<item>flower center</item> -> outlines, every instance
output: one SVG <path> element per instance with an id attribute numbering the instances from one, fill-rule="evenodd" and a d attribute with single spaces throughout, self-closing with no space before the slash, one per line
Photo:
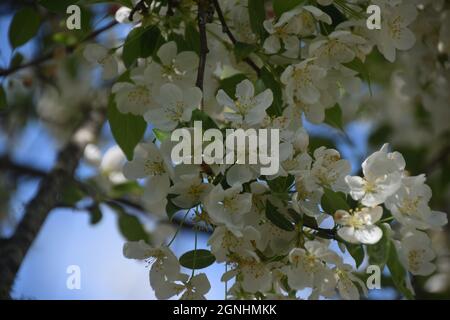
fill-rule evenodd
<path id="1" fill-rule="evenodd" d="M 156 176 L 164 174 L 165 172 L 164 164 L 160 161 L 160 162 L 150 160 L 146 160 L 144 164 L 144 169 L 146 174 L 150 176 Z"/>
<path id="2" fill-rule="evenodd" d="M 150 103 L 150 92 L 148 88 L 144 86 L 140 85 L 139 85 L 129 92 L 127 96 L 129 101 L 134 104 L 141 104 L 146 105 Z"/>

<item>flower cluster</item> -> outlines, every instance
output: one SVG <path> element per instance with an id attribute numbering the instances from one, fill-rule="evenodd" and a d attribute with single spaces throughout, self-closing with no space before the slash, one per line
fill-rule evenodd
<path id="1" fill-rule="evenodd" d="M 151 12 L 134 20 L 135 28 L 142 28 L 155 20 L 161 31 L 162 44 L 151 55 L 136 60 L 112 87 L 113 100 L 119 112 L 144 118 L 152 127 L 156 139 L 136 146 L 133 159 L 124 165 L 123 174 L 128 180 L 146 179 L 142 201 L 148 211 L 161 217 L 172 217 L 182 210 L 185 219 L 192 219 L 196 229 L 203 228 L 211 232 L 208 242 L 211 250 L 193 250 L 190 259 L 177 258 L 167 245 L 151 246 L 142 241 L 125 243 L 124 257 L 151 261 L 150 282 L 158 298 L 164 299 L 176 296 L 193 299 L 203 298 L 210 288 L 206 274 L 193 272 L 203 267 L 199 260 L 224 263 L 229 267 L 222 277 L 223 282 L 235 279 L 227 294 L 234 298 L 297 298 L 299 290 L 311 289 L 309 298 L 334 297 L 337 291 L 342 298 L 355 299 L 366 292 L 364 283 L 357 277 L 355 267 L 344 262 L 344 254 L 365 246 L 370 257 L 370 248 L 387 244 L 398 253 L 398 261 L 389 260 L 388 267 L 397 262 L 413 275 L 428 275 L 434 271 L 434 256 L 426 230 L 443 227 L 447 222 L 446 214 L 429 209 L 431 190 L 425 183 L 425 175 L 409 176 L 403 156 L 397 152 L 390 152 L 387 144 L 367 158 L 362 165 L 362 176 L 351 176 L 351 164 L 332 148 L 310 146 L 309 136 L 303 125 L 304 120 L 318 124 L 328 121 L 329 110 L 345 103 L 345 96 L 359 93 L 362 82 L 355 60 L 362 64 L 375 46 L 388 61 L 395 61 L 397 51 L 410 49 L 416 40 L 409 27 L 417 15 L 417 7 L 404 1 L 377 0 L 384 14 L 381 30 L 365 30 L 364 8 L 355 1 L 317 1 L 320 6 L 301 4 L 288 10 L 262 8 L 268 18 L 256 25 L 249 11 L 249 0 L 221 1 L 224 19 L 230 24 L 223 28 L 237 35 L 231 42 L 214 24 L 207 24 L 209 52 L 205 57 L 178 36 L 188 33 L 188 25 L 172 30 L 157 17 L 168 8 L 155 6 Z M 175 164 L 170 157 L 173 143 L 167 136 L 176 128 L 193 129 L 193 120 L 201 120 L 211 128 L 222 130 L 233 128 L 251 129 L 274 128 L 280 131 L 279 173 L 271 176 L 260 175 L 259 164 Z M 111 78 L 117 74 L 117 60 L 103 47 L 93 45 L 86 48 L 85 57 L 104 66 L 104 78 Z M 203 86 L 196 86 L 201 58 L 206 58 Z M 328 9 L 332 5 L 339 10 L 342 22 L 337 25 Z M 178 9 L 195 20 L 194 9 L 180 5 Z M 258 70 L 258 75 L 244 63 L 250 59 Z M 190 276 L 181 272 L 180 265 L 194 270 Z M 129 23 L 122 15 L 128 9 L 120 9 L 120 22 Z M 234 43 L 245 52 L 230 51 Z M 400 280 L 406 282 L 410 280 L 406 271 Z M 332 222 L 332 227 L 323 228 L 324 221 Z M 340 255 L 336 243 L 343 251 Z"/>

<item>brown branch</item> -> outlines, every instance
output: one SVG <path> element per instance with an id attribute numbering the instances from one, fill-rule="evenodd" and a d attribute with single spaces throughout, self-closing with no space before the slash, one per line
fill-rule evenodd
<path id="1" fill-rule="evenodd" d="M 61 194 L 68 180 L 73 178 L 74 173 L 82 156 L 85 146 L 93 140 L 98 134 L 105 119 L 105 115 L 96 111 L 91 111 L 85 120 L 81 125 L 74 133 L 71 139 L 59 153 L 55 165 L 48 175 L 42 179 L 37 193 L 34 198 L 30 201 L 26 207 L 24 216 L 17 227 L 14 233 L 1 248 L 0 263 L 0 299 L 8 299 L 17 273 L 27 253 L 45 221 L 50 211 L 60 203 Z"/>
<path id="2" fill-rule="evenodd" d="M 0 170 L 5 171 L 9 171 L 17 175 L 22 175 L 36 177 L 43 177 L 47 175 L 47 174 L 48 173 L 43 170 L 30 166 L 13 162 L 9 157 L 5 156 L 0 158 Z"/>
<path id="3" fill-rule="evenodd" d="M 36 58 L 26 63 L 6 69 L 0 69 L 0 77 L 5 77 L 18 71 L 30 67 L 37 66 L 54 58 L 56 52 L 50 52 Z M 66 53 L 72 53 L 80 45 L 86 42 L 95 38 L 100 34 L 110 29 L 115 26 L 118 22 L 114 20 L 109 23 L 103 27 L 100 28 L 94 31 L 81 40 L 76 44 L 69 46 L 65 47 L 64 49 Z"/>
<path id="4" fill-rule="evenodd" d="M 198 0 L 198 12 L 197 19 L 200 37 L 200 52 L 199 65 L 197 75 L 196 86 L 200 88 L 203 92 L 203 86 L 204 78 L 206 63 L 206 57 L 209 51 L 207 43 L 206 27 L 207 19 L 207 11 L 209 3 L 209 0 Z"/>
<path id="5" fill-rule="evenodd" d="M 222 31 L 227 35 L 231 42 L 232 42 L 235 46 L 238 41 L 237 40 L 231 31 L 228 25 L 224 16 L 218 0 L 212 0 L 214 6 L 217 13 L 222 26 Z M 243 60 L 259 75 L 261 71 L 259 67 L 248 57 L 247 57 Z"/>

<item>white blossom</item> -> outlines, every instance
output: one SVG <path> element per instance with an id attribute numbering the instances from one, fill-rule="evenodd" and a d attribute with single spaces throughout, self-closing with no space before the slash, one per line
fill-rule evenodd
<path id="1" fill-rule="evenodd" d="M 394 62 L 396 58 L 396 50 L 409 50 L 414 44 L 416 40 L 413 32 L 407 27 L 417 18 L 417 11 L 414 5 L 405 3 L 397 6 L 388 6 L 384 7 L 382 21 L 380 30 L 376 30 L 373 32 L 377 32 L 376 39 L 378 48 L 385 58 L 391 62 Z"/>
<path id="2" fill-rule="evenodd" d="M 115 95 L 115 100 L 118 110 L 123 113 L 131 113 L 137 115 L 142 115 L 153 107 L 154 107 L 157 84 L 151 81 L 152 77 L 149 69 L 136 68 L 131 73 L 130 78 L 132 82 L 118 82 L 112 87 L 112 91 Z"/>
<path id="3" fill-rule="evenodd" d="M 159 95 L 156 99 L 159 105 L 159 106 L 148 111 L 144 114 L 144 118 L 150 123 L 151 123 L 157 128 L 164 131 L 170 131 L 176 128 L 179 123 L 190 121 L 192 112 L 201 105 L 202 93 L 200 89 L 196 87 L 189 88 L 182 90 L 175 84 L 168 83 L 161 86 Z"/>
<path id="4" fill-rule="evenodd" d="M 319 102 L 321 93 L 319 88 L 320 82 L 326 77 L 326 70 L 316 65 L 312 64 L 312 60 L 308 59 L 298 64 L 288 66 L 282 74 L 280 78 L 285 87 L 286 96 L 289 104 L 293 104 L 295 98 L 306 104 L 314 104 Z"/>
<path id="5" fill-rule="evenodd" d="M 224 190 L 220 184 L 213 188 L 205 200 L 205 206 L 208 213 L 212 220 L 217 224 L 224 224 L 232 231 L 241 229 L 243 226 L 244 214 L 250 211 L 252 204 L 252 193 L 242 193 L 242 185 L 235 185 L 225 190 Z"/>
<path id="6" fill-rule="evenodd" d="M 195 52 L 189 51 L 178 52 L 177 45 L 173 40 L 162 45 L 157 52 L 157 56 L 161 63 L 152 60 L 148 67 L 148 76 L 154 83 L 159 84 L 170 82 L 175 84 L 182 88 L 190 88 L 195 82 L 195 78 L 197 73 L 196 70 L 198 66 L 198 57 Z"/>
<path id="7" fill-rule="evenodd" d="M 124 243 L 123 254 L 127 259 L 148 260 L 152 265 L 150 271 L 150 283 L 155 291 L 156 296 L 161 299 L 166 298 L 167 283 L 169 283 L 178 279 L 180 270 L 180 266 L 178 260 L 169 248 L 165 247 L 153 247 L 149 245 L 142 240 L 138 241 Z"/>
<path id="8" fill-rule="evenodd" d="M 364 208 L 360 210 L 351 211 L 350 213 L 344 210 L 339 210 L 334 214 L 334 218 L 337 223 L 342 226 L 338 231 L 339 236 L 346 241 L 356 244 L 360 243 L 367 244 L 375 244 L 380 240 L 383 234 L 382 229 L 375 224 L 381 219 L 384 210 L 379 206 L 372 208 Z"/>
<path id="9" fill-rule="evenodd" d="M 418 231 L 407 233 L 403 239 L 398 243 L 400 255 L 400 259 L 409 272 L 415 275 L 420 275 L 424 276 L 429 275 L 435 271 L 436 267 L 432 262 L 435 258 L 435 254 L 431 247 L 431 240 L 425 233 Z"/>
<path id="10" fill-rule="evenodd" d="M 299 290 L 306 288 L 319 288 L 323 291 L 327 291 L 331 288 L 335 288 L 336 282 L 333 272 L 328 268 L 326 267 L 325 263 L 335 264 L 339 259 L 337 255 L 326 246 L 328 245 L 317 241 L 307 241 L 305 244 L 305 249 L 299 248 L 293 248 L 289 254 L 289 259 L 290 265 L 284 269 L 288 278 L 288 283 L 290 287 Z"/>
<path id="11" fill-rule="evenodd" d="M 381 149 L 370 156 L 363 162 L 362 167 L 364 177 L 352 176 L 347 176 L 345 179 L 350 189 L 350 194 L 354 200 L 360 200 L 363 205 L 368 206 L 375 206 L 383 203 L 386 199 L 397 191 L 401 184 L 402 173 L 405 167 L 405 161 L 402 155 L 397 152 L 388 153 L 388 146 L 386 143 Z"/>
<path id="12" fill-rule="evenodd" d="M 401 223 L 405 225 L 422 229 L 435 228 L 441 227 L 447 223 L 447 217 L 445 213 L 431 210 L 428 204 L 431 198 L 432 194 L 431 188 L 425 184 L 425 178 L 424 174 L 419 176 L 411 177 L 403 177 L 401 186 L 396 193 L 387 199 L 385 204 L 388 209 L 391 210 L 393 216 Z"/>
<path id="13" fill-rule="evenodd" d="M 266 114 L 266 109 L 272 104 L 273 98 L 272 90 L 267 89 L 255 96 L 255 92 L 253 84 L 248 80 L 244 80 L 237 85 L 235 94 L 236 100 L 234 100 L 227 95 L 221 88 L 218 92 L 216 97 L 219 104 L 226 108 L 224 115 L 225 119 L 232 122 L 236 126 L 240 127 L 255 126 L 262 122 Z"/>

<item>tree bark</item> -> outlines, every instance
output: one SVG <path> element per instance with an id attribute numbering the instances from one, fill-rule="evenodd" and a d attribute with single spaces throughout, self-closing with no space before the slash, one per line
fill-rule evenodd
<path id="1" fill-rule="evenodd" d="M 105 118 L 105 114 L 97 111 L 91 111 L 78 129 L 76 129 L 71 139 L 59 153 L 55 164 L 52 170 L 42 179 L 37 193 L 33 199 L 26 206 L 24 215 L 21 221 L 18 225 L 14 233 L 9 239 L 3 240 L 0 244 L 0 299 L 11 299 L 11 290 L 18 271 L 28 251 L 43 225 L 50 211 L 57 206 L 60 201 L 61 194 L 68 180 L 72 179 L 80 159 L 87 144 L 93 142 L 99 133 Z"/>

